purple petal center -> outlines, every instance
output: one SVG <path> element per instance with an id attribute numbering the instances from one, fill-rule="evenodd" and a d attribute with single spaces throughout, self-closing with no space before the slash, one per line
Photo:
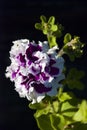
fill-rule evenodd
<path id="1" fill-rule="evenodd" d="M 12 78 L 15 78 L 17 73 L 18 72 L 13 72 L 12 74 Z"/>
<path id="2" fill-rule="evenodd" d="M 37 51 L 41 51 L 41 47 L 38 45 L 29 44 L 29 47 L 26 51 L 27 58 L 33 62 L 39 59 L 37 58 L 39 57 L 33 56 L 33 53 Z"/>
<path id="3" fill-rule="evenodd" d="M 50 91 L 52 88 L 52 87 L 49 88 L 44 86 L 42 83 L 35 83 L 37 82 L 33 83 L 32 85 L 34 88 L 38 93 L 42 93 Z"/>
<path id="4" fill-rule="evenodd" d="M 44 80 L 48 80 L 49 78 L 50 77 L 46 76 L 47 75 L 43 72 L 42 71 L 41 75 L 43 79 Z"/>
<path id="5" fill-rule="evenodd" d="M 55 67 L 51 67 L 50 71 L 50 75 L 57 75 L 59 73 L 59 69 Z"/>
<path id="6" fill-rule="evenodd" d="M 52 65 L 56 63 L 57 62 L 53 59 L 50 59 L 50 65 Z"/>
<path id="7" fill-rule="evenodd" d="M 23 83 L 22 81 L 21 85 L 25 85 L 25 89 L 26 87 L 27 91 L 30 87 L 30 82 L 35 81 L 35 77 L 31 74 L 27 75 L 29 76 L 23 76 Z"/>
<path id="8" fill-rule="evenodd" d="M 20 53 L 18 57 L 17 57 L 21 63 L 21 65 L 25 66 L 26 62 L 25 57 L 25 55 L 23 55 Z"/>

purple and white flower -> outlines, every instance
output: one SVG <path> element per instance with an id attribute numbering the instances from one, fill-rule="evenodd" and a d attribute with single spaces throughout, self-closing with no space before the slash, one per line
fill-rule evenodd
<path id="1" fill-rule="evenodd" d="M 45 96 L 45 95 L 54 96 L 57 94 L 57 89 L 62 85 L 58 83 L 63 79 L 64 79 L 64 75 L 62 71 L 63 71 L 64 65 L 64 60 L 62 57 L 58 57 L 57 53 L 56 52 L 57 47 L 52 47 L 54 48 L 49 49 L 48 42 L 46 41 L 42 43 L 43 42 L 39 42 L 37 45 L 34 41 L 32 42 L 26 39 L 21 39 L 23 40 L 18 40 L 13 42 L 13 46 L 11 47 L 10 56 L 11 64 L 6 70 L 6 77 L 9 77 L 11 81 L 13 81 L 15 84 L 15 89 L 19 94 L 22 97 L 27 97 L 28 100 L 32 101 L 32 103 L 40 102 Z"/>

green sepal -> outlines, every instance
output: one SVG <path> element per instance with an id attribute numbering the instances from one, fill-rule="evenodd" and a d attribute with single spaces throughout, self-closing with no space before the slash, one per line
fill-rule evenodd
<path id="1" fill-rule="evenodd" d="M 55 22 L 55 17 L 53 16 L 51 16 L 48 21 L 48 25 L 49 24 L 53 25 Z"/>
<path id="2" fill-rule="evenodd" d="M 40 19 L 42 22 L 43 23 L 44 23 L 46 22 L 46 18 L 43 14 L 42 16 L 41 14 Z"/>
<path id="3" fill-rule="evenodd" d="M 30 103 L 29 106 L 29 108 L 37 110 L 36 109 L 40 110 L 38 109 L 42 109 L 46 107 L 46 104 L 44 103 L 33 103 L 35 104 Z"/>
<path id="4" fill-rule="evenodd" d="M 29 108 L 38 110 L 43 109 L 43 110 L 47 108 L 50 104 L 51 100 L 52 100 L 50 96 L 46 95 L 45 96 L 45 97 L 41 102 L 32 104 L 32 103 L 29 104 Z"/>
<path id="5" fill-rule="evenodd" d="M 40 23 L 36 23 L 35 26 L 36 29 L 41 30 L 42 30 L 42 25 Z"/>
<path id="6" fill-rule="evenodd" d="M 44 33 L 42 34 L 47 35 L 47 33 L 48 33 L 46 29 L 44 27 L 43 32 Z"/>
<path id="7" fill-rule="evenodd" d="M 35 24 L 35 28 L 42 31 L 45 36 L 46 34 L 49 45 L 50 49 L 51 48 L 57 45 L 58 45 L 56 39 L 58 38 L 56 37 L 61 37 L 63 28 L 61 24 L 55 24 L 55 17 L 53 16 L 49 17 L 48 21 L 47 21 L 45 16 L 44 15 L 40 16 L 40 18 L 41 22 L 39 23 L 37 23 Z"/>
<path id="8" fill-rule="evenodd" d="M 66 39 L 65 42 L 66 43 L 63 47 L 63 49 L 64 53 L 68 55 L 71 61 L 74 61 L 76 59 L 74 58 L 78 58 L 82 56 L 83 52 L 84 43 L 83 43 L 80 41 L 80 37 L 76 36 L 73 37 L 75 38 L 71 39 L 71 35 L 70 37 L 68 34 L 68 38 L 65 38 Z M 70 40 L 70 39 L 72 40 L 68 42 L 67 43 L 67 39 Z M 67 35 L 65 36 L 67 37 Z"/>
<path id="9" fill-rule="evenodd" d="M 48 35 L 52 35 L 53 33 L 54 32 L 58 30 L 56 29 L 58 29 L 56 24 L 55 23 L 55 17 L 53 16 L 51 16 L 48 21 L 47 24 L 47 31 Z"/>
<path id="10" fill-rule="evenodd" d="M 63 40 L 64 44 L 65 44 L 71 41 L 72 37 L 70 33 L 67 33 L 64 37 L 64 42 Z"/>
<path id="11" fill-rule="evenodd" d="M 54 32 L 57 31 L 58 27 L 57 29 L 57 25 L 52 25 L 50 29 L 50 30 Z"/>
<path id="12" fill-rule="evenodd" d="M 47 115 L 49 113 L 53 113 L 53 110 L 50 104 L 48 104 L 45 108 L 37 110 L 35 114 L 36 119 L 37 118 L 41 116 L 42 115 Z"/>

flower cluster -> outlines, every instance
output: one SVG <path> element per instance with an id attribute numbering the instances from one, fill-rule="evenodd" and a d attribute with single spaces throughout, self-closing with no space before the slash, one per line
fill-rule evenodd
<path id="1" fill-rule="evenodd" d="M 22 39 L 13 42 L 13 45 L 11 49 L 10 54 L 11 65 L 7 67 L 6 72 L 6 77 L 9 77 L 11 81 L 14 81 L 15 85 L 15 89 L 19 94 L 22 97 L 27 97 L 28 100 L 32 101 L 32 103 L 40 102 L 45 96 L 45 95 L 54 96 L 56 95 L 58 87 L 62 86 L 58 83 L 63 79 L 64 79 L 64 75 L 62 71 L 63 71 L 64 65 L 64 60 L 62 57 L 58 57 L 56 50 L 58 50 L 57 46 L 53 47 L 54 48 L 49 49 L 48 43 L 47 41 L 43 42 L 43 43 L 39 41 L 39 42 L 37 45 L 34 41 L 32 42 L 26 39 Z"/>

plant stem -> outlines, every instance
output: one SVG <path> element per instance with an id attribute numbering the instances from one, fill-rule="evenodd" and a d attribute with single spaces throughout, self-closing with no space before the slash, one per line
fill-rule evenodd
<path id="1" fill-rule="evenodd" d="M 58 56 L 61 56 L 65 54 L 64 50 L 63 52 L 63 47 L 58 53 Z"/>

